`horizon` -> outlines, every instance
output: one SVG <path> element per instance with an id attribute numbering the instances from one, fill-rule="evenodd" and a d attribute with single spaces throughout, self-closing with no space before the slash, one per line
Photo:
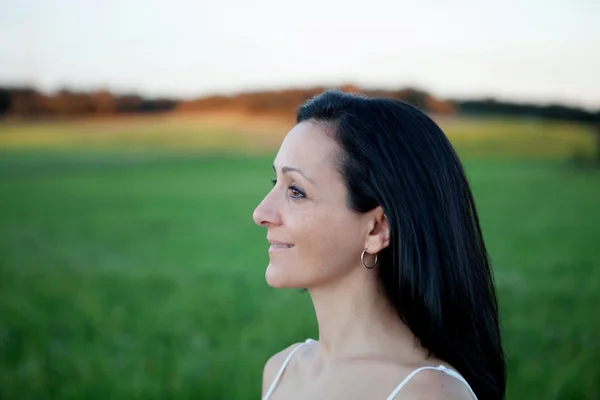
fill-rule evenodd
<path id="1" fill-rule="evenodd" d="M 124 91 L 108 91 L 111 95 L 116 97 L 123 96 L 136 96 L 146 100 L 162 100 L 178 102 L 190 102 L 217 97 L 225 97 L 234 98 L 241 95 L 259 93 L 257 94 L 270 93 L 274 93 L 282 91 L 310 91 L 313 89 L 323 87 L 324 90 L 331 89 L 342 89 L 350 87 L 356 88 L 360 91 L 380 91 L 387 92 L 407 90 L 414 90 L 421 91 L 434 98 L 440 101 L 459 102 L 471 101 L 478 102 L 489 101 L 526 106 L 536 106 L 540 107 L 555 106 L 577 109 L 593 113 L 600 113 L 600 107 L 595 108 L 583 106 L 566 102 L 552 101 L 529 101 L 490 97 L 477 97 L 473 96 L 455 97 L 439 97 L 424 88 L 411 87 L 407 86 L 391 87 L 372 87 L 362 86 L 350 83 L 336 85 L 317 85 L 276 87 L 268 89 L 252 89 L 244 91 L 232 91 L 228 93 L 208 93 L 204 95 L 187 97 L 169 96 L 148 96 L 135 91 L 126 92 Z M 31 89 L 43 95 L 53 96 L 64 90 L 76 94 L 85 94 L 101 92 L 108 90 L 101 88 L 81 89 L 69 87 L 58 88 L 55 90 L 42 90 L 36 87 L 7 85 L 0 82 L 0 88 L 17 89 Z"/>
<path id="2" fill-rule="evenodd" d="M 596 76 L 600 68 L 600 25 L 593 20 L 600 14 L 600 1 L 580 0 L 571 3 L 537 0 L 522 4 L 512 0 L 495 5 L 493 9 L 478 8 L 474 0 L 463 0 L 452 5 L 437 1 L 400 5 L 392 1 L 374 0 L 364 9 L 339 1 L 323 2 L 308 0 L 293 10 L 272 0 L 249 4 L 236 0 L 205 6 L 180 0 L 165 6 L 157 1 L 108 1 L 101 4 L 68 0 L 53 4 L 37 1 L 36 7 L 13 0 L 0 3 L 0 83 L 10 86 L 28 86 L 45 93 L 66 89 L 77 91 L 107 90 L 113 93 L 134 93 L 143 97 L 187 100 L 217 95 L 227 96 L 247 92 L 353 85 L 367 89 L 395 90 L 410 87 L 423 90 L 437 98 L 466 100 L 490 98 L 517 103 L 558 104 L 592 110 L 600 110 L 600 85 Z"/>

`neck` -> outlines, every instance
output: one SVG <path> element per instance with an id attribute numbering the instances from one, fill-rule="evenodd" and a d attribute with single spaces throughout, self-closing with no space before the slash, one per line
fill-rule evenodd
<path id="1" fill-rule="evenodd" d="M 319 332 L 319 346 L 324 356 L 343 357 L 360 357 L 378 355 L 391 355 L 404 356 L 413 358 L 416 353 L 423 354 L 422 349 L 417 345 L 413 334 L 400 319 L 392 306 L 387 300 L 376 279 L 376 271 L 371 271 L 364 269 L 358 269 L 336 283 L 309 289 L 317 317 Z"/>

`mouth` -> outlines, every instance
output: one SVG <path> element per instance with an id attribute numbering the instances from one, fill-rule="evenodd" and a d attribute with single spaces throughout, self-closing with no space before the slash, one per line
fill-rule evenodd
<path id="1" fill-rule="evenodd" d="M 286 249 L 294 247 L 294 245 L 288 244 L 271 244 L 271 248 L 276 249 Z"/>
<path id="2" fill-rule="evenodd" d="M 274 241 L 270 241 L 271 246 L 270 246 L 269 250 L 270 252 L 287 250 L 293 248 L 294 246 L 293 244 L 278 242 Z"/>

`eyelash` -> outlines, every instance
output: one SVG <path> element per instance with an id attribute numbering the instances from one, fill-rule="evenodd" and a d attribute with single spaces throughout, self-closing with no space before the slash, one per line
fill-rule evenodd
<path id="1" fill-rule="evenodd" d="M 290 196 L 294 199 L 298 199 L 305 198 L 305 193 L 297 187 L 293 185 L 288 187 L 288 190 L 292 190 L 300 194 L 297 196 Z M 277 182 L 277 179 L 273 179 L 272 182 L 274 186 Z"/>

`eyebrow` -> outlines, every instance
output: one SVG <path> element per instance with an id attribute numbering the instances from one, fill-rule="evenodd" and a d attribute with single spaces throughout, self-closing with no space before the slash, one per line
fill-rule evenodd
<path id="1" fill-rule="evenodd" d="M 289 166 L 283 166 L 280 171 L 284 174 L 290 172 L 297 172 L 314 185 L 316 186 L 316 182 L 301 170 L 297 168 Z M 276 170 L 275 165 L 273 165 L 273 170 L 277 171 Z"/>

